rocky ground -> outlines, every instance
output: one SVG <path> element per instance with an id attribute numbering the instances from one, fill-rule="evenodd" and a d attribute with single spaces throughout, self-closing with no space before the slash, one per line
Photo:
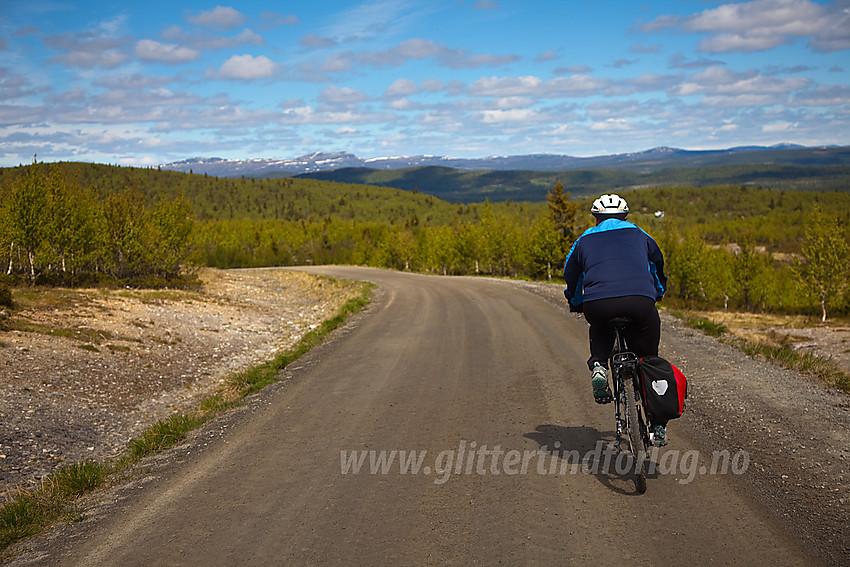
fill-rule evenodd
<path id="1" fill-rule="evenodd" d="M 234 372 L 265 360 L 295 344 L 307 331 L 332 315 L 355 291 L 355 285 L 282 270 L 201 271 L 202 288 L 198 291 L 82 290 L 15 291 L 16 309 L 4 315 L 6 330 L 0 332 L 0 503 L 19 487 L 31 485 L 61 465 L 87 459 L 107 459 L 122 453 L 130 440 L 161 418 L 192 406 Z"/>

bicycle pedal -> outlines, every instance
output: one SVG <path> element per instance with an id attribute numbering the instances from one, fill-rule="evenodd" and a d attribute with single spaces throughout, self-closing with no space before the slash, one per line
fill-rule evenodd
<path id="1" fill-rule="evenodd" d="M 602 405 L 610 403 L 613 401 L 613 396 L 610 394 L 606 394 L 608 395 L 598 397 L 594 395 L 594 401 L 598 404 Z"/>

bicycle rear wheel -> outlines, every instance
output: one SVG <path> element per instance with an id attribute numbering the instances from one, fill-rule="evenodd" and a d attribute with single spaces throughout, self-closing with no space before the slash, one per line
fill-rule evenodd
<path id="1" fill-rule="evenodd" d="M 634 388 L 634 383 L 631 377 L 626 377 L 624 386 L 626 399 L 627 429 L 630 444 L 634 461 L 634 479 L 636 488 L 639 493 L 643 493 L 647 490 L 646 479 L 646 452 L 640 430 L 640 424 Z"/>

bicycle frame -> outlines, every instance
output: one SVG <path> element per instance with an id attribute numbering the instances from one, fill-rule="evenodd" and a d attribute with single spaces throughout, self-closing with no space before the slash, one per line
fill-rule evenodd
<path id="1" fill-rule="evenodd" d="M 649 449 L 650 442 L 642 405 L 640 385 L 638 374 L 638 357 L 629 350 L 622 332 L 630 323 L 629 319 L 618 318 L 609 322 L 615 333 L 615 344 L 610 359 L 615 407 L 616 435 L 615 447 L 622 452 L 623 433 L 628 440 L 629 450 L 635 459 L 635 481 L 638 491 L 642 493 L 646 490 L 646 480 L 644 468 L 644 461 Z"/>

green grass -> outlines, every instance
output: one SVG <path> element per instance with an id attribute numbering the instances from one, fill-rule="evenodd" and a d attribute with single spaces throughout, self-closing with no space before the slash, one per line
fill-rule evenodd
<path id="1" fill-rule="evenodd" d="M 37 533 L 57 519 L 75 514 L 73 503 L 79 497 L 104 484 L 111 471 L 111 466 L 93 461 L 88 461 L 61 468 L 35 488 L 24 492 L 0 508 L 0 549 L 4 549 L 13 543 Z"/>
<path id="2" fill-rule="evenodd" d="M 775 346 L 751 342 L 738 339 L 733 344 L 750 356 L 759 357 L 785 368 L 791 369 L 814 376 L 829 386 L 836 388 L 846 393 L 850 393 L 850 376 L 832 361 L 808 352 L 802 352 L 795 350 L 789 346 Z"/>
<path id="3" fill-rule="evenodd" d="M 88 328 L 74 328 L 56 327 L 19 319 L 14 321 L 11 325 L 11 330 L 16 330 L 22 332 L 28 332 L 73 339 L 89 343 L 100 344 L 103 340 L 107 340 L 113 338 L 112 334 L 108 331 Z"/>
<path id="4" fill-rule="evenodd" d="M 846 393 L 850 393 L 850 375 L 832 361 L 808 352 L 803 352 L 793 349 L 785 335 L 781 340 L 774 336 L 774 341 L 778 343 L 773 345 L 761 343 L 738 337 L 723 340 L 733 346 L 752 357 L 759 357 L 779 366 L 801 372 L 813 376 L 828 386 L 838 389 Z M 686 311 L 674 310 L 669 312 L 689 327 L 696 328 L 713 337 L 722 337 L 730 332 L 726 326 L 703 317 Z"/>
<path id="5" fill-rule="evenodd" d="M 115 462 L 103 463 L 88 461 L 61 468 L 47 478 L 36 488 L 23 491 L 0 508 L 0 552 L 14 543 L 37 534 L 59 519 L 77 521 L 83 517 L 73 506 L 79 497 L 107 484 L 111 475 L 119 474 L 144 457 L 162 451 L 179 443 L 195 429 L 238 404 L 247 396 L 278 380 L 280 371 L 325 339 L 332 331 L 340 327 L 349 317 L 365 308 L 369 303 L 373 286 L 369 284 L 361 284 L 359 294 L 346 302 L 335 316 L 309 332 L 294 346 L 271 360 L 231 376 L 221 390 L 203 399 L 193 411 L 174 415 L 159 421 L 129 443 L 126 454 Z"/>
<path id="6" fill-rule="evenodd" d="M 189 432 L 203 424 L 206 420 L 202 416 L 195 413 L 188 414 L 178 414 L 159 421 L 149 428 L 138 438 L 131 441 L 129 447 L 129 454 L 132 460 L 137 460 L 170 447 L 185 439 Z"/>
<path id="7" fill-rule="evenodd" d="M 675 316 L 685 323 L 688 326 L 700 330 L 706 334 L 715 337 L 721 337 L 729 331 L 723 324 L 717 323 L 706 318 L 686 312 L 676 310 L 671 312 Z"/>

